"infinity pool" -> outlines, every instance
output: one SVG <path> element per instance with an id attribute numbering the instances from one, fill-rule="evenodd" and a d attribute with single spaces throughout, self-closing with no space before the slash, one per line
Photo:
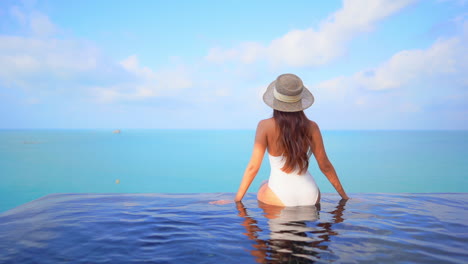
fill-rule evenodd
<path id="1" fill-rule="evenodd" d="M 340 201 L 339 196 L 332 194 L 323 194 L 321 206 L 291 207 L 283 210 L 258 203 L 254 194 L 249 193 L 241 204 L 211 205 L 209 201 L 232 198 L 233 193 L 208 193 L 204 194 L 51 194 L 0 214 L 0 263 L 334 263 L 468 263 L 468 212 L 468 194 L 351 194 L 352 199 L 346 202 Z"/>

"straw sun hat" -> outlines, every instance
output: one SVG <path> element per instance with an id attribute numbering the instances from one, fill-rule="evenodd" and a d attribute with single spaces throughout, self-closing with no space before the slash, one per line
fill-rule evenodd
<path id="1" fill-rule="evenodd" d="M 302 80 L 297 76 L 293 74 L 283 74 L 279 76 L 278 75 L 277 79 L 270 84 L 267 89 L 263 96 L 264 102 L 269 106 L 274 109 L 285 112 L 294 112 L 301 111 L 309 107 L 313 104 L 314 98 L 312 94 L 303 84 Z"/>

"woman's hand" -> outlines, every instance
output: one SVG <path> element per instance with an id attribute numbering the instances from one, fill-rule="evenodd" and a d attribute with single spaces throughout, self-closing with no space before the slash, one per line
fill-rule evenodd
<path id="1" fill-rule="evenodd" d="M 220 200 L 216 201 L 212 201 L 208 203 L 210 204 L 223 205 L 225 204 L 234 203 L 234 200 Z"/>

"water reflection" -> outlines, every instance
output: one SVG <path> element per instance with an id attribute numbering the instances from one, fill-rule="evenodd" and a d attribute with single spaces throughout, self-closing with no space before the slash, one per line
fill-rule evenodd
<path id="1" fill-rule="evenodd" d="M 333 225 L 344 221 L 343 214 L 347 200 L 340 200 L 335 209 L 329 212 L 323 212 L 331 215 L 331 221 L 319 221 L 319 216 L 320 206 L 281 207 L 268 205 L 258 201 L 259 206 L 263 211 L 268 224 L 269 235 L 264 236 L 265 232 L 260 228 L 258 222 L 264 219 L 256 219 L 250 216 L 242 202 L 236 203 L 239 214 L 243 219 L 243 225 L 247 232 L 243 233 L 251 240 L 255 242 L 254 249 L 250 251 L 258 263 L 313 263 L 322 259 L 331 262 L 337 259 L 328 248 L 330 242 L 330 238 L 338 234 L 333 229 Z"/>

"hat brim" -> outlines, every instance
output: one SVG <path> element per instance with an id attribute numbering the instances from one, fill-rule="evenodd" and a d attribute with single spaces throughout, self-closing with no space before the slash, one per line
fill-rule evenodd
<path id="1" fill-rule="evenodd" d="M 304 86 L 301 96 L 301 100 L 293 103 L 288 103 L 280 101 L 275 98 L 273 94 L 274 86 L 276 81 L 275 79 L 268 87 L 266 91 L 263 96 L 264 102 L 269 106 L 274 109 L 285 112 L 296 112 L 304 110 L 311 106 L 314 102 L 314 97 L 310 91 Z"/>

